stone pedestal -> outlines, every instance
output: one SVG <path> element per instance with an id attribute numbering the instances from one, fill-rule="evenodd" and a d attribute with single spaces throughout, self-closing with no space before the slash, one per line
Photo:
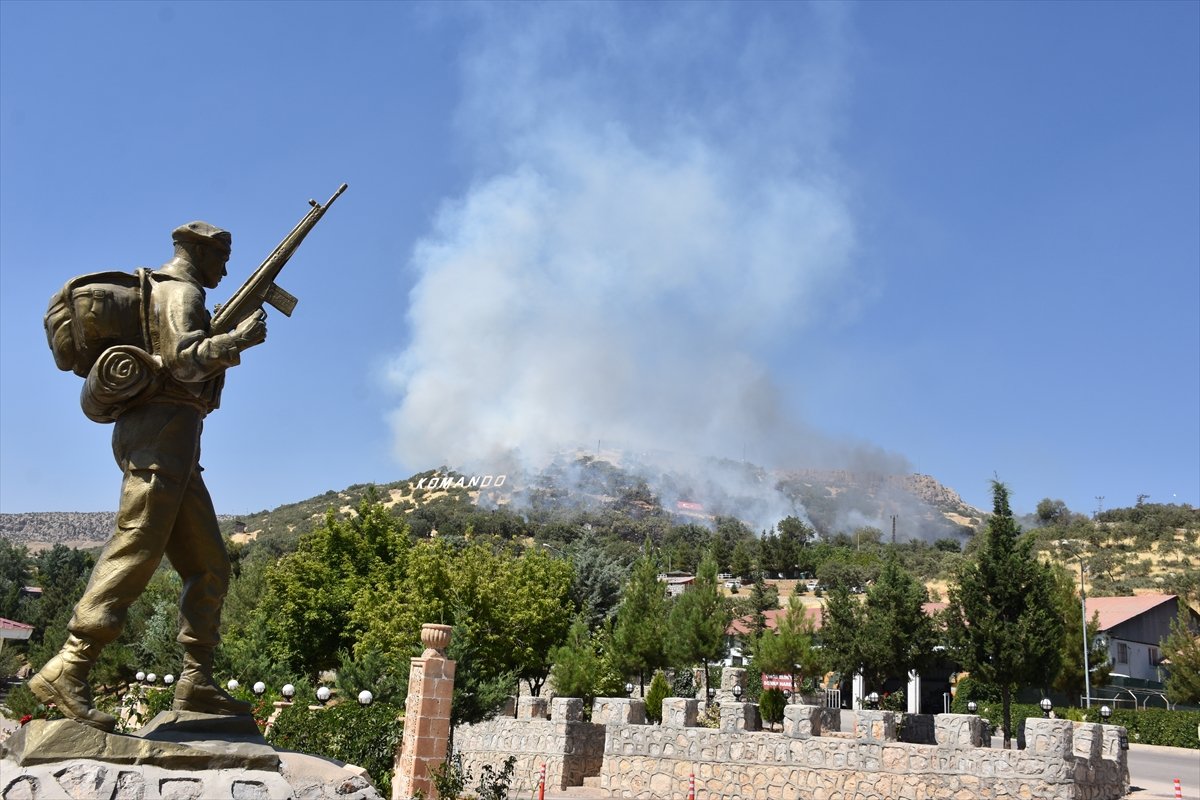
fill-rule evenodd
<path id="1" fill-rule="evenodd" d="M 822 710 L 819 706 L 807 705 L 787 705 L 784 710 L 784 734 L 792 738 L 805 739 L 821 735 L 822 727 Z"/>
<path id="2" fill-rule="evenodd" d="M 688 698 L 664 698 L 662 709 L 662 726 L 667 727 L 678 728 L 693 727 L 697 726 L 699 704 L 697 700 Z"/>
<path id="3" fill-rule="evenodd" d="M 516 718 L 525 720 L 534 719 L 547 719 L 549 715 L 549 703 L 547 699 L 542 697 L 531 697 L 523 696 L 518 699 Z"/>
<path id="4" fill-rule="evenodd" d="M 720 706 L 720 731 L 729 732 L 761 731 L 762 727 L 760 711 L 758 704 L 735 702 L 728 702 Z"/>
<path id="5" fill-rule="evenodd" d="M 155 800 L 162 798 L 217 800 L 381 800 L 362 769 L 339 766 L 325 759 L 300 753 L 279 753 L 267 744 L 250 717 L 226 717 L 186 712 L 163 712 L 133 735 L 106 733 L 70 720 L 34 720 L 16 732 L 0 749 L 0 798 L 7 800 L 76 800 L 84 798 L 103 800 Z"/>
<path id="6" fill-rule="evenodd" d="M 595 698 L 593 702 L 592 722 L 607 725 L 646 725 L 645 703 L 643 699 L 625 698 Z"/>
<path id="7" fill-rule="evenodd" d="M 420 657 L 411 659 L 404 729 L 393 782 L 392 800 L 408 799 L 420 792 L 426 797 L 435 796 L 430 772 L 446 761 L 450 729 L 450 716 L 456 664 L 444 656 L 450 641 L 451 626 L 426 624 L 422 629 L 422 643 L 427 647 Z"/>
<path id="8" fill-rule="evenodd" d="M 855 735 L 858 740 L 879 743 L 893 742 L 897 741 L 896 730 L 896 713 L 889 711 L 864 710 L 859 712 L 855 729 Z"/>

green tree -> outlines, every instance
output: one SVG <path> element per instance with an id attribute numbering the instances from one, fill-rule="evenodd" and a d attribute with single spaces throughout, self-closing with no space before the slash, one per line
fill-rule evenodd
<path id="1" fill-rule="evenodd" d="M 602 630 L 595 635 L 588 629 L 586 613 L 580 613 L 572 623 L 565 643 L 553 651 L 552 658 L 551 678 L 557 693 L 563 696 L 583 698 L 585 709 L 590 709 L 593 699 L 602 696 L 616 696 L 622 692 L 624 679 L 605 654 L 606 631 Z"/>
<path id="2" fill-rule="evenodd" d="M 349 519 L 340 519 L 330 510 L 323 525 L 300 539 L 297 551 L 285 557 L 266 574 L 266 590 L 259 624 L 265 624 L 277 659 L 314 678 L 319 671 L 337 667 L 339 651 L 353 649 L 358 631 L 352 614 L 362 595 L 396 586 L 407 565 L 408 538 L 406 526 L 378 502 L 373 492 L 369 492 Z"/>
<path id="3" fill-rule="evenodd" d="M 910 670 L 923 671 L 933 658 L 936 635 L 931 617 L 925 613 L 924 604 L 929 600 L 926 588 L 901 566 L 893 549 L 888 554 L 878 579 L 868 591 L 865 604 L 859 609 L 861 622 L 857 633 L 862 661 L 862 671 L 869 688 L 882 691 L 885 681 L 890 678 L 906 679 Z"/>
<path id="4" fill-rule="evenodd" d="M 824 661 L 821 650 L 815 647 L 815 627 L 801 599 L 796 595 L 791 595 L 787 611 L 779 616 L 775 632 L 768 630 L 756 641 L 754 653 L 754 665 L 759 671 L 769 674 L 787 674 L 791 676 L 794 689 L 799 690 L 798 674 L 810 678 L 818 678 L 824 673 Z"/>
<path id="5" fill-rule="evenodd" d="M 670 663 L 678 667 L 690 667 L 699 662 L 703 666 L 707 675 L 708 663 L 722 659 L 725 652 L 725 635 L 731 618 L 719 590 L 717 580 L 717 562 L 711 554 L 706 554 L 700 564 L 697 576 L 690 587 L 673 602 L 667 621 L 666 648 Z"/>
<path id="6" fill-rule="evenodd" d="M 759 700 L 759 704 L 762 720 L 772 727 L 783 720 L 786 703 L 785 693 L 781 689 L 772 688 L 762 691 Z"/>
<path id="7" fill-rule="evenodd" d="M 1048 526 L 1067 522 L 1070 518 L 1070 512 L 1064 501 L 1060 499 L 1051 499 L 1047 497 L 1038 502 L 1036 509 L 1036 516 L 1040 524 Z"/>
<path id="8" fill-rule="evenodd" d="M 1170 662 L 1166 688 L 1168 698 L 1175 703 L 1200 704 L 1200 634 L 1191 621 L 1191 612 L 1182 597 L 1179 601 L 1180 608 L 1178 617 L 1172 622 L 1169 636 L 1160 643 L 1163 654 Z"/>
<path id="9" fill-rule="evenodd" d="M 1040 563 L 1032 553 L 1032 539 L 1021 536 L 1009 504 L 1007 486 L 993 480 L 993 511 L 974 559 L 965 563 L 955 584 L 950 587 L 950 604 L 947 610 L 947 633 L 953 652 L 961 664 L 979 680 L 999 687 L 1001 693 L 1005 749 L 1010 748 L 1012 730 L 1011 706 L 1013 688 L 1020 685 L 1048 687 L 1060 668 L 1064 623 L 1053 600 L 1054 579 L 1047 566 Z"/>
<path id="10" fill-rule="evenodd" d="M 1060 669 L 1053 683 L 1054 688 L 1073 699 L 1083 695 L 1087 686 L 1084 678 L 1082 622 L 1082 607 L 1077 589 L 1077 582 L 1070 571 L 1056 565 L 1051 567 L 1054 578 L 1054 594 L 1055 604 L 1063 621 L 1064 632 Z M 1100 686 L 1106 683 L 1111 670 L 1106 645 L 1099 640 L 1100 626 L 1098 614 L 1093 613 L 1087 624 L 1087 640 L 1090 644 L 1088 655 L 1092 686 Z"/>
<path id="11" fill-rule="evenodd" d="M 853 676 L 861 670 L 863 662 L 860 639 L 857 634 L 861 620 L 859 603 L 845 585 L 837 585 L 827 595 L 823 612 L 820 640 L 828 668 L 838 673 L 840 684 L 844 689 L 850 687 Z"/>
<path id="12" fill-rule="evenodd" d="M 740 579 L 751 577 L 753 570 L 751 547 L 747 541 L 738 541 L 735 545 L 731 556 L 730 569 L 731 573 L 736 577 Z"/>
<path id="13" fill-rule="evenodd" d="M 750 627 L 750 632 L 752 639 L 757 640 L 766 628 L 765 611 L 779 608 L 779 596 L 778 587 L 774 585 L 767 585 L 764 580 L 762 570 L 756 567 L 754 571 L 754 578 L 749 596 L 750 607 L 752 616 Z"/>
<path id="14" fill-rule="evenodd" d="M 613 635 L 613 647 L 623 673 L 639 675 L 639 684 L 644 690 L 646 674 L 664 665 L 666 661 L 663 643 L 666 613 L 665 587 L 658 579 L 657 567 L 651 548 L 651 543 L 647 539 L 641 556 L 635 563 L 623 591 Z"/>
<path id="15" fill-rule="evenodd" d="M 575 575 L 571 590 L 571 598 L 576 609 L 586 610 L 588 626 L 592 629 L 600 627 L 604 621 L 613 617 L 620 599 L 621 589 L 627 574 L 627 568 L 606 548 L 594 534 L 588 533 L 577 541 L 570 551 L 571 561 L 575 569 Z"/>
<path id="16" fill-rule="evenodd" d="M 651 682 L 649 689 L 645 695 L 645 705 L 646 715 L 649 720 L 656 723 L 661 723 L 663 714 L 662 710 L 663 702 L 669 693 L 669 686 L 662 671 L 656 671 Z"/>
<path id="17" fill-rule="evenodd" d="M 21 598 L 21 588 L 31 582 L 33 562 L 24 546 L 11 543 L 0 536 L 0 617 L 16 619 L 18 615 L 17 611 Z"/>
<path id="18" fill-rule="evenodd" d="M 777 526 L 778 534 L 778 559 L 780 563 L 780 570 L 786 577 L 795 577 L 804 558 L 804 550 L 807 544 L 814 534 L 813 530 L 805 522 L 794 516 L 788 516 L 779 522 Z"/>

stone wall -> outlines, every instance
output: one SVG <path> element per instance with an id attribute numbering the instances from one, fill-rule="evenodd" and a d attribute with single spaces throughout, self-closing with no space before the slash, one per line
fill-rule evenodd
<path id="1" fill-rule="evenodd" d="M 695 775 L 698 797 L 740 797 L 746 800 L 837 800 L 921 800 L 928 797 L 967 800 L 1020 797 L 1032 800 L 1116 800 L 1124 795 L 1128 781 L 1126 751 L 1122 748 L 1123 728 L 1096 724 L 1078 725 L 1066 720 L 1028 720 L 1026 750 L 1004 750 L 987 748 L 982 720 L 976 716 L 942 714 L 932 718 L 932 745 L 897 741 L 898 714 L 881 711 L 859 711 L 852 735 L 823 736 L 823 710 L 814 706 L 787 706 L 782 733 L 762 732 L 756 705 L 723 703 L 719 729 L 696 728 L 696 700 L 673 698 L 664 701 L 663 725 L 646 725 L 641 700 L 597 699 L 590 728 L 604 731 L 602 762 L 582 752 L 597 735 L 570 736 L 570 710 L 557 722 L 543 718 L 507 719 L 476 726 L 456 744 L 468 764 L 502 764 L 508 753 L 518 757 L 518 791 L 527 791 L 536 785 L 536 770 L 544 760 L 557 788 L 581 783 L 584 775 L 599 774 L 598 784 L 613 796 L 635 800 L 686 800 L 689 776 Z M 567 761 L 588 766 L 566 770 Z M 929 722 L 920 721 L 924 739 Z M 565 768 L 550 772 L 560 762 Z"/>
<path id="2" fill-rule="evenodd" d="M 454 735 L 454 752 L 462 757 L 463 766 L 477 781 L 484 766 L 490 765 L 498 771 L 509 756 L 516 758 L 511 792 L 515 795 L 527 795 L 537 787 L 542 765 L 546 767 L 546 785 L 548 789 L 560 789 L 583 784 L 584 777 L 599 776 L 604 755 L 605 725 L 582 721 L 583 701 L 575 698 L 557 698 L 548 703 L 544 697 L 521 697 L 517 705 L 515 718 L 504 714 L 482 724 L 457 726 Z"/>

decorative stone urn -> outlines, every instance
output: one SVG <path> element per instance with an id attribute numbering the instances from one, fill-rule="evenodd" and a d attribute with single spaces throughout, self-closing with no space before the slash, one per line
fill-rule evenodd
<path id="1" fill-rule="evenodd" d="M 421 634 L 421 640 L 426 649 L 422 654 L 423 658 L 437 657 L 446 658 L 446 651 L 451 639 L 452 626 L 447 625 L 426 623 L 422 625 Z"/>

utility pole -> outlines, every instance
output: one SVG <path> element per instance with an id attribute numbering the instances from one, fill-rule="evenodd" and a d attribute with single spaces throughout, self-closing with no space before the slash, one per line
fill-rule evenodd
<path id="1" fill-rule="evenodd" d="M 896 542 L 896 531 L 897 515 L 892 515 L 891 518 L 892 527 L 891 542 L 894 549 Z"/>

